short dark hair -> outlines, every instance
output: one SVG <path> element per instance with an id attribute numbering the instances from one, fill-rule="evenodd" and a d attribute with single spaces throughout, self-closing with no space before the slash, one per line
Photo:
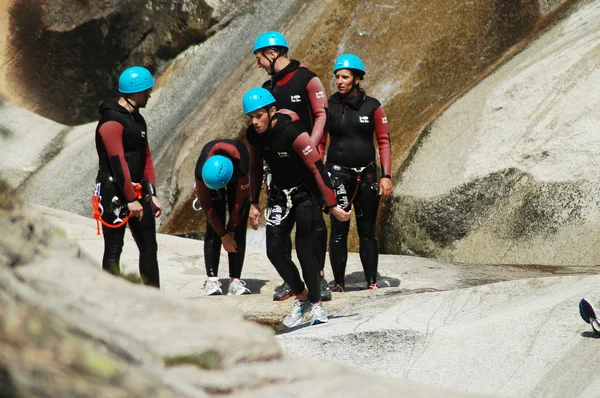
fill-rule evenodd
<path id="1" fill-rule="evenodd" d="M 278 53 L 280 55 L 278 56 L 283 56 L 287 57 L 288 50 L 286 47 L 278 46 L 271 46 L 273 47 L 269 47 L 261 49 L 260 51 L 263 51 L 272 50 Z"/>

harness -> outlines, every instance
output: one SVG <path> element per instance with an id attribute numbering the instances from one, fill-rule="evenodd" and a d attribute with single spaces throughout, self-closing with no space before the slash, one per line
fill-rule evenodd
<path id="1" fill-rule="evenodd" d="M 346 174 L 355 176 L 356 180 L 356 185 L 353 193 L 348 203 L 344 208 L 345 212 L 349 210 L 352 204 L 355 199 L 361 184 L 363 177 L 363 173 L 368 170 L 372 167 L 375 167 L 375 161 L 374 161 L 363 167 L 349 167 L 337 165 L 329 163 L 328 166 L 334 170 L 340 172 L 342 172 Z M 373 184 L 372 189 L 377 189 L 377 184 Z"/>
<path id="2" fill-rule="evenodd" d="M 282 221 L 288 217 L 294 204 L 294 199 L 298 198 L 297 195 L 310 192 L 307 184 L 301 184 L 301 185 L 287 189 L 279 188 L 272 184 L 269 189 L 270 191 L 268 202 L 264 212 L 267 225 L 274 226 L 280 225 Z"/>
<path id="3" fill-rule="evenodd" d="M 123 219 L 120 218 L 120 213 L 123 207 L 120 200 L 117 196 L 113 197 L 111 202 L 115 210 L 119 211 L 114 213 L 117 217 L 112 225 L 101 218 L 105 210 L 104 209 L 101 203 L 102 198 L 101 193 L 101 183 L 97 183 L 94 191 L 91 197 L 91 203 L 93 210 L 93 217 L 96 221 L 97 227 L 97 235 L 100 235 L 100 223 L 109 228 L 113 228 L 114 229 L 119 228 L 126 224 L 130 218 L 129 211 Z M 133 183 L 137 199 L 142 200 L 142 185 L 139 183 Z"/>

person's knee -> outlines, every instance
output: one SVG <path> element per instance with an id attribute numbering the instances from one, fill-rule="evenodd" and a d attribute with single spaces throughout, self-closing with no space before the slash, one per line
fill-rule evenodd
<path id="1" fill-rule="evenodd" d="M 281 257 L 285 256 L 286 248 L 286 243 L 289 238 L 284 235 L 280 233 L 270 233 L 267 237 L 267 256 L 273 264 L 279 263 Z"/>

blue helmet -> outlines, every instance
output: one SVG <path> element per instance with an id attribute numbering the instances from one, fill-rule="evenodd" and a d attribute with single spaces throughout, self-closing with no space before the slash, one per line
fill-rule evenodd
<path id="1" fill-rule="evenodd" d="M 276 31 L 269 31 L 262 34 L 257 37 L 254 44 L 253 53 L 255 53 L 259 50 L 266 48 L 273 47 L 284 47 L 287 51 L 288 47 L 287 41 L 284 36 L 280 33 Z"/>
<path id="2" fill-rule="evenodd" d="M 333 73 L 335 74 L 338 70 L 343 69 L 349 69 L 359 71 L 361 75 L 367 74 L 363 63 L 359 57 L 355 55 L 351 54 L 343 54 L 337 58 L 334 64 Z"/>
<path id="3" fill-rule="evenodd" d="M 221 155 L 214 155 L 207 159 L 202 168 L 202 179 L 207 187 L 212 190 L 217 190 L 225 187 L 229 182 L 233 174 L 233 165 L 230 159 Z"/>
<path id="4" fill-rule="evenodd" d="M 271 93 L 267 89 L 261 88 L 253 88 L 247 91 L 242 100 L 242 104 L 245 114 L 248 114 L 257 110 L 261 108 L 266 108 L 266 107 L 275 103 L 275 99 Z"/>
<path id="5" fill-rule="evenodd" d="M 118 91 L 125 94 L 129 94 L 142 92 L 154 86 L 155 83 L 151 73 L 146 68 L 139 66 L 135 66 L 129 68 L 122 72 L 119 78 L 119 84 Z"/>

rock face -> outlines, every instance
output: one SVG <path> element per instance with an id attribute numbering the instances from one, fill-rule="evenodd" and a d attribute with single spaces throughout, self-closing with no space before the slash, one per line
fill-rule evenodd
<path id="1" fill-rule="evenodd" d="M 171 267 L 185 263 L 186 268 L 196 261 L 195 257 L 177 258 L 181 248 L 181 238 L 165 237 L 180 240 L 179 245 L 167 250 L 169 261 L 162 261 L 161 271 L 166 289 L 161 290 L 136 285 L 101 271 L 97 261 L 88 260 L 83 250 L 66 239 L 64 232 L 48 225 L 39 214 L 21 205 L 10 187 L 0 180 L 0 397 L 40 396 L 100 397 L 255 397 L 272 396 L 275 391 L 287 395 L 310 388 L 315 394 L 336 397 L 361 397 L 368 391 L 376 391 L 381 397 L 394 397 L 400 392 L 416 397 L 462 397 L 466 395 L 359 373 L 332 363 L 284 358 L 271 329 L 244 319 L 242 311 L 232 308 L 234 302 L 177 298 L 181 284 L 200 282 L 197 274 L 186 272 L 177 280 L 173 280 Z M 265 296 L 255 295 L 254 308 L 274 303 Z M 78 230 L 77 223 L 90 221 L 79 216 L 72 230 Z M 315 371 L 321 380 L 315 384 Z M 264 252 L 259 263 L 265 263 Z"/>
<path id="2" fill-rule="evenodd" d="M 597 243 L 599 239 L 598 201 L 600 186 L 597 132 L 598 115 L 592 110 L 600 106 L 600 74 L 595 66 L 600 58 L 600 29 L 592 22 L 600 16 L 600 3 L 586 2 L 447 109 L 442 116 L 429 126 L 402 175 L 387 215 L 386 224 L 393 225 L 385 241 L 385 248 L 392 252 L 409 252 L 455 261 L 530 264 L 598 264 L 600 253 Z"/>
<path id="3" fill-rule="evenodd" d="M 3 74 L 9 81 L 7 92 L 14 101 L 41 115 L 61 123 L 71 125 L 89 121 L 97 118 L 97 106 L 100 101 L 116 94 L 116 79 L 121 70 L 131 65 L 144 65 L 154 72 L 190 45 L 202 42 L 209 34 L 209 29 L 219 21 L 212 18 L 212 9 L 202 0 L 169 1 L 165 0 L 101 1 L 90 1 L 68 0 L 45 2 L 30 0 L 13 0 L 8 10 L 9 37 L 6 44 L 5 56 L 8 61 Z"/>
<path id="4" fill-rule="evenodd" d="M 316 396 L 363 397 L 372 394 L 385 397 L 415 397 L 460 396 L 409 382 L 487 396 L 526 397 L 596 397 L 600 380 L 600 363 L 589 359 L 599 343 L 588 324 L 582 321 L 576 306 L 581 297 L 587 297 L 594 305 L 598 304 L 600 276 L 596 266 L 547 266 L 449 263 L 411 256 L 381 255 L 379 263 L 379 290 L 365 290 L 364 275 L 357 252 L 349 254 L 345 293 L 333 293 L 333 300 L 323 304 L 329 316 L 329 324 L 312 326 L 306 323 L 284 331 L 280 322 L 293 303 L 272 301 L 272 294 L 281 279 L 266 257 L 264 246 L 247 248 L 242 276 L 253 294 L 242 296 L 202 296 L 202 285 L 206 277 L 201 242 L 158 233 L 161 292 L 133 285 L 99 272 L 103 244 L 101 237 L 95 235 L 93 220 L 60 210 L 36 207 L 46 220 L 63 229 L 95 267 L 72 261 L 50 261 L 29 263 L 14 270 L 20 281 L 43 296 L 51 312 L 64 307 L 78 327 L 90 323 L 96 334 L 108 328 L 109 336 L 102 334 L 102 341 L 109 341 L 112 347 L 127 336 L 127 353 L 163 376 L 168 385 L 195 396 L 238 397 L 293 396 L 310 391 Z M 281 332 L 275 337 L 283 355 L 279 360 L 264 331 L 242 321 L 238 311 Z M 137 252 L 131 236 L 127 234 L 121 265 L 123 273 L 137 272 Z M 219 276 L 225 290 L 228 284 L 227 254 L 222 250 Z M 385 377 L 379 378 L 358 372 L 365 371 Z M 354 369 L 340 368 L 339 363 Z"/>
<path id="5" fill-rule="evenodd" d="M 440 119 L 433 123 L 449 105 L 510 58 L 544 28 L 571 12 L 576 1 L 564 0 L 499 2 L 487 0 L 473 2 L 417 0 L 391 4 L 385 2 L 268 0 L 232 3 L 214 0 L 206 4 L 212 8 L 206 40 L 181 52 L 158 79 L 157 89 L 144 113 L 149 125 L 148 135 L 158 177 L 158 191 L 166 210 L 159 228 L 173 234 L 196 233 L 203 228 L 200 218 L 191 209 L 194 164 L 203 145 L 214 138 L 243 138 L 245 123 L 239 100 L 247 89 L 261 84 L 268 76 L 256 67 L 250 51 L 254 37 L 268 29 L 280 29 L 288 38 L 292 57 L 300 59 L 320 76 L 329 94 L 335 90 L 331 76 L 331 61 L 342 52 L 354 52 L 363 58 L 369 72 L 363 84 L 369 94 L 382 101 L 390 122 L 396 192 L 393 199 L 382 204 L 380 228 L 383 251 L 394 253 L 417 253 L 444 258 L 502 261 L 502 257 L 487 257 L 499 246 L 509 247 L 517 234 L 525 234 L 544 220 L 548 220 L 542 234 L 535 235 L 547 247 L 554 245 L 556 227 L 570 217 L 561 212 L 561 201 L 570 201 L 570 190 L 559 192 L 561 198 L 553 204 L 543 198 L 556 197 L 557 186 L 543 181 L 529 192 L 518 189 L 526 178 L 534 178 L 549 164 L 543 152 L 528 154 L 527 143 L 521 148 L 529 166 L 508 163 L 495 167 L 498 153 L 472 157 L 471 172 L 449 176 L 442 171 L 431 181 L 428 175 L 447 166 L 442 162 L 436 167 L 438 143 L 428 145 L 430 137 L 444 135 L 457 153 L 470 153 L 473 144 L 465 133 L 475 129 L 471 119 L 476 108 L 488 120 L 482 128 L 498 137 L 514 133 L 502 117 L 514 123 L 524 115 L 509 110 L 522 110 L 526 100 L 515 91 L 503 97 L 504 105 L 486 107 L 481 104 L 486 94 L 479 94 L 474 105 L 455 112 L 450 109 Z M 72 128 L 53 123 L 35 133 L 23 122 L 0 128 L 3 159 L 24 159 L 24 167 L 19 169 L 17 160 L 6 174 L 28 201 L 90 215 L 89 198 L 97 164 L 93 141 L 94 122 Z M 107 2 L 105 6 L 89 5 L 90 13 L 82 12 L 81 2 L 73 6 L 74 14 L 59 20 L 56 16 L 60 1 L 40 10 L 34 2 L 16 1 L 9 5 L 36 12 L 42 22 L 58 32 L 74 32 L 66 28 L 89 14 L 90 24 L 119 14 L 120 3 Z M 559 48 L 545 38 L 554 29 L 543 33 L 537 43 L 538 53 L 527 52 L 528 62 L 557 62 L 553 53 L 542 49 Z M 593 206 L 594 185 L 577 179 L 578 168 L 565 168 L 562 173 L 573 172 L 574 188 L 590 194 L 581 198 L 580 214 Z M 514 204 L 495 214 L 495 228 L 484 236 L 469 233 L 481 224 L 500 199 Z M 421 202 L 420 188 L 439 185 L 458 197 Z M 549 77 L 571 72 L 560 66 L 546 76 L 535 73 L 527 83 L 533 93 L 538 84 L 546 88 Z M 560 99 L 578 105 L 583 97 L 565 97 L 559 85 L 544 99 L 549 102 Z M 6 61 L 2 69 L 4 79 L 20 75 L 5 73 L 19 65 L 21 54 Z M 578 41 L 579 29 L 566 29 L 561 42 L 568 46 Z M 204 10 L 199 3 L 193 10 L 181 1 L 169 15 Z M 44 95 L 43 102 L 62 109 L 69 102 Z M 147 17 L 165 14 L 164 4 L 153 2 Z M 454 258 L 466 236 L 473 236 L 473 243 L 464 247 L 469 253 Z M 94 73 L 116 72 L 120 65 L 93 67 Z M 572 250 L 560 253 L 570 265 L 580 260 Z M 20 148 L 19 137 L 31 137 L 33 145 Z M 441 134 L 440 130 L 455 121 L 465 124 Z M 587 235 L 590 230 L 577 223 L 572 232 Z M 586 253 L 592 246 L 593 239 L 577 248 L 578 253 Z M 518 206 L 518 195 L 528 198 L 528 207 Z M 507 77 L 520 73 L 520 69 L 504 70 Z M 570 47 L 560 47 L 561 53 L 570 58 Z M 534 258 L 530 256 L 506 261 L 526 262 Z M 594 43 L 593 36 L 584 36 L 583 42 Z M 546 262 L 549 257 L 542 256 L 531 262 Z M 356 238 L 351 236 L 351 248 L 356 250 Z M 9 29 L 19 24 L 8 18 Z M 500 144 L 483 140 L 481 146 Z M 5 136 L 10 138 L 12 146 L 4 145 Z M 79 112 L 77 103 L 68 112 Z M 24 151 L 4 156 L 9 150 Z M 580 136 L 574 135 L 570 139 L 574 144 Z M 591 32 L 589 25 L 580 32 Z M 15 120 L 29 119 L 26 114 Z M 464 209 L 456 212 L 453 204 Z M 43 139 L 34 138 L 47 132 Z"/>

